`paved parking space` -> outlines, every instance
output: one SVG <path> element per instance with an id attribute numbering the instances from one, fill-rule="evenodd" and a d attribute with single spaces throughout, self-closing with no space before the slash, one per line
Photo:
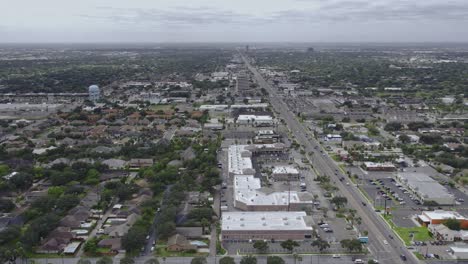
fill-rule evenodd
<path id="1" fill-rule="evenodd" d="M 357 237 L 358 233 L 353 229 L 347 229 L 348 225 L 344 218 L 332 218 L 328 217 L 330 218 L 324 219 L 325 224 L 326 223 L 330 226 L 329 228 L 334 232 L 325 232 L 323 228 L 317 227 L 316 231 L 321 238 L 329 242 L 330 243 L 339 243 L 341 240 L 346 239 L 353 239 Z M 316 222 L 319 223 L 319 221 Z"/>
<path id="2" fill-rule="evenodd" d="M 254 254 L 259 252 L 253 247 L 253 242 L 243 241 L 237 242 L 223 242 L 223 247 L 231 254 Z M 319 250 L 315 247 L 311 247 L 312 240 L 305 241 L 299 242 L 300 246 L 296 247 L 294 251 L 300 254 L 303 253 L 319 253 Z M 277 241 L 278 242 L 268 242 L 268 253 L 273 254 L 282 254 L 289 253 L 289 251 L 282 248 L 281 246 L 281 242 Z M 333 253 L 344 253 L 344 251 L 341 247 L 339 243 L 332 243 L 326 252 Z"/>

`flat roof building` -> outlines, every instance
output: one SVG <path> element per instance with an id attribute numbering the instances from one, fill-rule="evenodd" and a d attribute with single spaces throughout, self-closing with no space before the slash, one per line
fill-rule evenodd
<path id="1" fill-rule="evenodd" d="M 365 169 L 369 171 L 395 171 L 396 169 L 396 167 L 391 163 L 379 163 L 369 162 L 365 162 L 363 163 L 364 169 Z"/>
<path id="2" fill-rule="evenodd" d="M 303 212 L 224 212 L 221 221 L 221 233 L 223 241 L 237 241 L 260 240 L 287 240 L 289 239 L 299 241 L 310 239 L 312 235 L 312 219 Z"/>
<path id="3" fill-rule="evenodd" d="M 272 170 L 272 178 L 279 181 L 295 180 L 299 180 L 300 173 L 299 172 L 295 167 L 291 166 L 274 166 Z"/>
<path id="4" fill-rule="evenodd" d="M 242 124 L 249 124 L 255 126 L 268 126 L 273 125 L 273 117 L 266 115 L 239 115 L 237 119 L 237 123 Z"/>
<path id="5" fill-rule="evenodd" d="M 436 181 L 427 175 L 423 173 L 417 172 L 402 172 L 397 175 L 398 180 L 404 185 L 415 195 L 423 202 L 435 202 L 440 205 L 451 205 L 455 203 L 455 199 L 454 195 L 450 194 L 446 188 Z"/>
<path id="6" fill-rule="evenodd" d="M 228 171 L 231 176 L 236 175 L 249 175 L 255 173 L 252 163 L 251 157 L 255 154 L 272 153 L 277 153 L 281 152 L 285 150 L 285 145 L 281 143 L 276 143 L 272 144 L 264 144 L 242 145 L 233 145 L 229 146 L 228 153 Z"/>
<path id="7" fill-rule="evenodd" d="M 228 171 L 230 175 L 235 175 L 252 174 L 256 172 L 253 168 L 251 158 L 252 152 L 246 149 L 247 145 L 231 145 L 228 150 Z"/>
<path id="8" fill-rule="evenodd" d="M 276 211 L 299 210 L 304 210 L 307 206 L 311 206 L 313 202 L 312 196 L 308 193 L 299 193 L 295 191 L 287 191 L 277 192 L 268 188 L 262 188 L 260 179 L 256 178 L 252 175 L 236 175 L 234 178 L 234 206 L 239 209 L 246 211 Z"/>

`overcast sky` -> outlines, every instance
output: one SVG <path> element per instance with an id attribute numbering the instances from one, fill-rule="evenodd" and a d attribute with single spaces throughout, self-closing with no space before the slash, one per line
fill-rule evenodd
<path id="1" fill-rule="evenodd" d="M 468 41 L 468 0 L 183 0 L 0 0 L 0 42 L 401 42 L 439 42 Z"/>

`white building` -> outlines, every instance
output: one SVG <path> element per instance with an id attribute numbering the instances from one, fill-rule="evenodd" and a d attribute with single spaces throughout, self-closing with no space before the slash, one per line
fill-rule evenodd
<path id="1" fill-rule="evenodd" d="M 258 103 L 254 104 L 237 104 L 231 105 L 230 109 L 265 109 L 269 106 L 268 105 L 267 103 Z"/>
<path id="2" fill-rule="evenodd" d="M 404 185 L 415 195 L 423 202 L 429 202 L 433 201 L 440 205 L 452 205 L 455 203 L 455 199 L 454 195 L 449 193 L 447 189 L 439 183 L 427 175 L 423 173 L 415 172 L 400 172 L 397 176 L 398 180 Z"/>
<path id="3" fill-rule="evenodd" d="M 468 248 L 466 247 L 456 247 L 454 246 L 449 248 L 450 251 L 456 259 L 468 259 Z"/>
<path id="4" fill-rule="evenodd" d="M 261 240 L 279 240 L 281 241 L 291 239 L 291 240 L 300 241 L 310 239 L 312 235 L 312 221 L 309 216 L 307 216 L 305 212 L 223 212 L 221 222 L 221 233 L 223 241 L 238 241 Z"/>
<path id="5" fill-rule="evenodd" d="M 341 142 L 342 140 L 342 139 L 341 135 L 335 134 L 327 134 L 327 135 L 325 139 L 327 141 Z"/>
<path id="6" fill-rule="evenodd" d="M 204 110 L 213 111 L 223 111 L 227 109 L 228 107 L 228 105 L 201 105 L 199 108 L 199 110 L 204 111 Z"/>
<path id="7" fill-rule="evenodd" d="M 258 126 L 270 126 L 274 124 L 273 118 L 271 116 L 263 115 L 239 115 L 237 119 L 237 123 L 240 124 Z"/>
<path id="8" fill-rule="evenodd" d="M 272 170 L 272 178 L 279 181 L 294 180 L 299 180 L 300 173 L 299 172 L 295 167 L 291 166 L 274 166 Z"/>
<path id="9" fill-rule="evenodd" d="M 247 149 L 248 145 L 231 145 L 228 150 L 228 171 L 230 175 L 237 175 L 252 174 L 256 172 L 253 168 L 251 158 L 252 152 Z"/>
<path id="10" fill-rule="evenodd" d="M 304 210 L 307 206 L 311 206 L 313 203 L 313 199 L 309 193 L 299 193 L 295 191 L 287 192 L 289 191 L 277 192 L 267 188 L 262 188 L 260 179 L 256 178 L 252 175 L 236 175 L 234 178 L 234 206 L 239 209 L 246 211 L 275 211 L 298 210 Z"/>

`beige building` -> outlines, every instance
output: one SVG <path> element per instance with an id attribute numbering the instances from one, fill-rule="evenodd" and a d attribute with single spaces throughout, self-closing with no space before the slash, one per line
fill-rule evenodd
<path id="1" fill-rule="evenodd" d="M 261 240 L 272 240 L 272 239 L 281 241 L 291 239 L 291 240 L 300 241 L 311 239 L 313 230 L 312 225 L 312 219 L 303 212 L 224 212 L 222 218 L 221 234 L 223 241 L 238 241 Z"/>

